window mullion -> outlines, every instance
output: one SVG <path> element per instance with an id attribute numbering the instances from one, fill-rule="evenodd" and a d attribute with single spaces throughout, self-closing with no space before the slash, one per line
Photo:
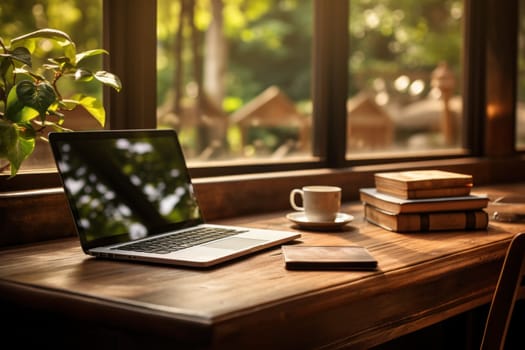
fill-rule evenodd
<path id="1" fill-rule="evenodd" d="M 327 1 L 323 0 L 314 0 L 313 73 L 312 93 L 313 105 L 314 155 L 319 156 L 324 159 L 327 167 L 341 167 L 345 165 L 346 142 L 346 106 L 348 83 L 348 51 L 349 41 L 348 18 L 348 0 Z"/>
<path id="2" fill-rule="evenodd" d="M 486 138 L 485 151 L 488 156 L 500 156 L 513 154 L 515 149 L 516 111 L 517 81 L 517 41 L 519 8 L 518 0 L 509 0 L 504 2 L 493 0 L 488 0 L 487 17 L 487 24 L 486 70 L 487 74 L 486 87 L 486 100 L 487 126 L 485 132 Z"/>
<path id="3" fill-rule="evenodd" d="M 486 115 L 485 102 L 486 71 L 485 70 L 486 61 L 485 57 L 486 41 L 486 1 L 465 0 L 464 15 L 464 40 L 463 79 L 464 83 L 463 88 L 463 114 L 465 119 L 463 131 L 463 144 L 465 148 L 469 150 L 469 154 L 477 156 L 483 155 L 485 122 Z"/>
<path id="4" fill-rule="evenodd" d="M 156 47 L 157 43 L 156 30 L 156 0 L 105 0 L 103 8 L 104 40 L 104 46 L 110 53 L 105 63 L 109 70 L 118 75 L 122 81 L 123 88 L 119 93 L 105 88 L 104 97 L 109 129 L 156 128 Z"/>

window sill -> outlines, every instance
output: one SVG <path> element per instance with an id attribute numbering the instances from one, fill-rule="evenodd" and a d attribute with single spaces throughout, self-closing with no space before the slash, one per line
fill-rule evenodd
<path id="1" fill-rule="evenodd" d="M 373 174 L 377 172 L 432 168 L 472 174 L 475 186 L 510 183 L 524 181 L 522 174 L 525 173 L 525 156 L 517 155 L 510 157 L 488 158 L 467 158 L 432 161 L 425 161 L 356 166 L 342 169 L 321 169 L 288 171 L 265 173 L 197 178 L 193 180 L 195 190 L 205 218 L 209 221 L 267 212 L 281 211 L 289 208 L 288 195 L 291 189 L 310 184 L 323 184 L 336 185 L 343 188 L 343 201 L 358 201 L 359 188 L 374 186 Z M 0 245 L 16 244 L 74 235 L 72 220 L 69 211 L 63 191 L 56 172 L 47 172 L 39 174 L 21 174 L 9 180 L 0 177 L 0 183 L 6 187 L 5 182 L 18 181 L 41 185 L 42 189 L 0 191 L 0 232 L 5 232 L 0 239 Z M 46 227 L 45 234 L 40 228 Z"/>
<path id="2" fill-rule="evenodd" d="M 31 243 L 44 240 L 61 238 L 75 235 L 75 231 L 62 187 L 48 189 L 0 193 L 0 233 L 0 247 L 10 245 Z"/>

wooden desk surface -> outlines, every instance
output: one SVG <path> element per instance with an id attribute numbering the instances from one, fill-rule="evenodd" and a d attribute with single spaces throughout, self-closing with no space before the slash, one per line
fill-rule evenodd
<path id="1" fill-rule="evenodd" d="M 488 231 L 469 231 L 404 234 L 389 232 L 363 221 L 361 204 L 349 203 L 342 208 L 356 219 L 342 231 L 326 232 L 302 231 L 301 245 L 363 245 L 379 260 L 379 269 L 373 272 L 345 271 L 286 271 L 279 246 L 214 268 L 203 270 L 100 260 L 83 254 L 76 239 L 67 239 L 0 250 L 0 300 L 6 304 L 52 313 L 66 319 L 142 335 L 161 335 L 167 344 L 186 344 L 192 347 L 237 348 L 308 348 L 324 346 L 335 347 L 346 345 L 363 348 L 381 343 L 489 302 L 508 243 L 515 232 L 525 229 L 525 224 L 490 223 Z M 283 230 L 297 229 L 280 212 L 272 214 L 226 221 L 231 223 Z M 525 190 L 525 184 L 475 189 L 494 195 Z"/>

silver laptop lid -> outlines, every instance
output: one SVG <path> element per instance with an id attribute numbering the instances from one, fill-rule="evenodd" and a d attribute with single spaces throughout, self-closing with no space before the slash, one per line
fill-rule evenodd
<path id="1" fill-rule="evenodd" d="M 191 181 L 180 144 L 174 130 L 153 130 L 85 131 L 50 133 L 49 139 L 81 243 L 84 251 L 100 246 L 131 241 L 162 233 L 200 224 L 204 222 L 194 194 Z"/>

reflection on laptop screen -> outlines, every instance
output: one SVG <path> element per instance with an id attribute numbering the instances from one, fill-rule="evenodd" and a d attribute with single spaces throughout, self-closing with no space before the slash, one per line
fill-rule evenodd
<path id="1" fill-rule="evenodd" d="M 139 239 L 152 234 L 188 226 L 189 223 L 202 222 L 201 217 L 181 149 L 176 137 L 170 132 L 152 134 L 148 133 L 123 134 L 115 133 L 113 138 L 85 139 L 79 134 L 57 142 L 54 151 L 67 195 L 73 204 L 80 237 L 86 244 L 94 241 L 105 242 L 115 242 Z"/>

